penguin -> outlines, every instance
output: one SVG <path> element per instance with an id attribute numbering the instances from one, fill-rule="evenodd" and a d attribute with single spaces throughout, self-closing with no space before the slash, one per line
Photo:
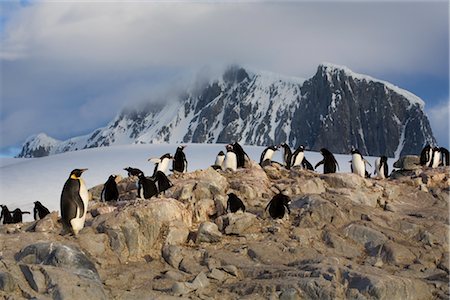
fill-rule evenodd
<path id="1" fill-rule="evenodd" d="M 128 176 L 130 177 L 135 176 L 137 177 L 141 172 L 142 174 L 142 171 L 140 169 L 129 167 L 123 169 L 126 170 L 128 172 Z"/>
<path id="2" fill-rule="evenodd" d="M 356 174 L 364 178 L 366 174 L 366 170 L 365 161 L 358 149 L 352 148 L 351 153 L 352 154 L 351 167 L 352 173 Z"/>
<path id="3" fill-rule="evenodd" d="M 378 158 L 377 158 L 375 162 L 375 175 L 379 178 L 383 179 L 388 178 L 388 173 L 389 173 L 388 169 L 387 158 L 386 156 L 382 156 Z"/>
<path id="4" fill-rule="evenodd" d="M 119 193 L 117 185 L 116 180 L 117 175 L 110 175 L 103 188 L 101 194 L 101 200 L 102 202 L 113 201 L 117 201 L 119 197 Z"/>
<path id="5" fill-rule="evenodd" d="M 23 219 L 22 215 L 25 214 L 30 214 L 30 212 L 26 211 L 21 211 L 21 209 L 17 208 L 12 212 L 12 223 L 22 223 Z"/>
<path id="6" fill-rule="evenodd" d="M 236 172 L 238 163 L 237 162 L 237 155 L 234 150 L 234 146 L 230 144 L 229 144 L 227 145 L 226 146 L 227 152 L 222 166 L 222 170 L 225 171 L 230 170 L 234 172 Z"/>
<path id="7" fill-rule="evenodd" d="M 440 148 L 441 156 L 441 165 L 445 166 L 449 166 L 450 165 L 449 162 L 449 150 L 443 147 Z"/>
<path id="8" fill-rule="evenodd" d="M 149 199 L 154 196 L 158 195 L 158 189 L 157 187 L 154 179 L 145 176 L 143 172 L 138 175 L 139 180 L 138 181 L 138 197 L 142 198 L 143 199 Z M 160 171 L 158 171 L 162 173 L 164 172 Z"/>
<path id="9" fill-rule="evenodd" d="M 290 169 L 292 164 L 292 152 L 290 148 L 286 143 L 283 143 L 278 146 L 283 148 L 283 158 L 284 164 L 286 168 L 286 169 Z"/>
<path id="10" fill-rule="evenodd" d="M 46 215 L 50 214 L 50 211 L 38 201 L 35 201 L 33 210 L 34 220 L 38 220 L 43 219 Z"/>
<path id="11" fill-rule="evenodd" d="M 292 156 L 292 161 L 291 163 L 292 167 L 299 167 L 303 169 L 314 170 L 314 169 L 310 162 L 306 159 L 304 155 L 304 151 L 305 149 L 303 145 L 300 145 L 296 150 Z"/>
<path id="12" fill-rule="evenodd" d="M 177 171 L 178 172 L 183 173 L 187 172 L 188 160 L 187 162 L 185 154 L 183 151 L 186 146 L 179 146 L 176 151 L 174 158 L 172 167 L 173 171 Z"/>
<path id="13" fill-rule="evenodd" d="M 159 158 L 151 158 L 147 160 L 155 164 L 154 172 L 152 176 L 154 177 L 155 176 L 157 171 L 161 171 L 166 174 L 168 174 L 169 162 L 174 159 L 173 158 L 170 153 L 166 153 L 158 159 Z"/>
<path id="14" fill-rule="evenodd" d="M 420 165 L 425 166 L 429 166 L 432 156 L 432 151 L 433 151 L 431 146 L 430 145 L 426 145 L 422 150 L 420 156 Z"/>
<path id="15" fill-rule="evenodd" d="M 225 158 L 225 153 L 222 151 L 221 151 L 217 154 L 216 159 L 214 165 L 211 167 L 216 170 L 221 169 Z"/>
<path id="16" fill-rule="evenodd" d="M 11 213 L 7 207 L 6 205 L 0 205 L 1 209 L 0 219 L 4 218 L 3 219 L 3 224 L 12 224 L 13 222 L 12 214 Z"/>
<path id="17" fill-rule="evenodd" d="M 282 219 L 284 216 L 287 208 L 288 214 L 292 213 L 291 212 L 289 206 L 291 202 L 291 199 L 287 196 L 281 193 L 278 193 L 272 198 L 268 204 L 265 209 L 267 211 L 268 208 L 270 216 L 274 219 Z"/>
<path id="18" fill-rule="evenodd" d="M 237 161 L 237 168 L 244 168 L 245 166 L 245 161 L 250 159 L 246 152 L 244 151 L 242 147 L 239 143 L 235 142 L 236 143 L 232 144 L 234 151 L 236 155 Z"/>
<path id="19" fill-rule="evenodd" d="M 172 187 L 173 185 L 172 183 L 162 171 L 157 171 L 154 179 L 156 181 L 158 190 L 158 194 L 159 194 L 166 191 L 168 189 Z"/>
<path id="20" fill-rule="evenodd" d="M 240 210 L 244 213 L 246 208 L 243 202 L 238 196 L 233 193 L 229 193 L 228 195 L 227 206 L 226 211 L 231 211 L 229 212 L 234 213 Z"/>
<path id="21" fill-rule="evenodd" d="M 79 231 L 84 227 L 89 198 L 89 194 L 83 179 L 81 179 L 81 175 L 88 169 L 74 169 L 65 183 L 61 195 L 60 205 L 61 217 L 63 224 L 66 229 L 72 229 L 73 235 L 78 235 Z"/>
<path id="22" fill-rule="evenodd" d="M 433 149 L 431 162 L 430 163 L 430 167 L 435 168 L 436 168 L 440 165 L 441 159 L 441 155 L 440 148 L 438 147 L 434 147 Z"/>
<path id="23" fill-rule="evenodd" d="M 325 148 L 321 148 L 323 149 L 320 149 L 320 153 L 323 155 L 324 159 L 316 164 L 314 168 L 315 170 L 319 165 L 324 164 L 324 169 L 323 173 L 326 174 L 331 173 L 335 173 L 336 171 L 336 167 L 339 168 L 338 162 L 336 160 L 334 156 L 330 151 Z"/>
<path id="24" fill-rule="evenodd" d="M 265 148 L 262 153 L 260 159 L 260 163 L 261 167 L 263 167 L 271 164 L 273 155 L 278 149 L 276 146 L 270 146 L 266 148 Z"/>

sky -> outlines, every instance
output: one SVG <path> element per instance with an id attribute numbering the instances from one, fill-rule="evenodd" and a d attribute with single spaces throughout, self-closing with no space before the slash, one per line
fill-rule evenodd
<path id="1" fill-rule="evenodd" d="M 168 1 L 7 1 L 0 2 L 0 156 L 16 155 L 21 145 L 28 136 L 42 132 L 61 140 L 88 133 L 112 120 L 122 108 L 132 103 L 146 100 L 206 67 L 215 67 L 237 64 L 294 77 L 308 78 L 315 74 L 318 64 L 325 62 L 346 66 L 355 72 L 388 81 L 421 97 L 426 103 L 425 109 L 439 145 L 449 147 L 449 1 L 294 1 L 282 2 L 260 1 Z"/>

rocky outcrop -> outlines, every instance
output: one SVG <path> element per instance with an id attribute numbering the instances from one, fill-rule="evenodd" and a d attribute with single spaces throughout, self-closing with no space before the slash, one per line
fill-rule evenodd
<path id="1" fill-rule="evenodd" d="M 305 170 L 286 170 L 277 165 L 262 167 L 252 163 L 249 168 L 232 173 L 209 169 L 169 176 L 174 186 L 163 195 L 148 200 L 136 199 L 136 188 L 131 177 L 119 181 L 120 201 L 107 203 L 91 201 L 85 227 L 77 237 L 60 234 L 62 228 L 55 213 L 35 222 L 0 226 L 0 266 L 0 296 L 34 298 L 137 299 L 169 299 L 173 297 L 198 298 L 215 298 L 219 293 L 223 299 L 255 298 L 266 299 L 443 299 L 449 298 L 449 218 L 448 214 L 450 181 L 449 168 L 404 170 L 389 180 L 366 179 L 350 174 L 319 174 Z M 291 197 L 291 213 L 282 219 L 273 220 L 265 209 L 267 204 L 280 190 Z M 246 212 L 230 213 L 225 211 L 227 195 L 231 191 L 245 201 Z M 101 190 L 100 185 L 90 190 L 94 199 L 98 199 Z"/>

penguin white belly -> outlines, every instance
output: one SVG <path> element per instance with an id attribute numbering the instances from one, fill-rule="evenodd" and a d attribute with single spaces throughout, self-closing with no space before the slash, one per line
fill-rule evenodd
<path id="1" fill-rule="evenodd" d="M 158 164 L 157 171 L 161 171 L 162 172 L 166 175 L 168 174 L 169 164 L 169 159 L 165 158 Z"/>
<path id="2" fill-rule="evenodd" d="M 299 154 L 294 157 L 293 166 L 292 164 L 293 168 L 295 166 L 300 166 L 301 168 L 301 164 L 304 158 L 304 154 L 302 151 L 301 153 L 297 153 Z"/>
<path id="3" fill-rule="evenodd" d="M 218 166 L 222 167 L 224 160 L 224 156 L 220 155 L 221 156 L 217 156 L 214 164 L 216 166 Z"/>
<path id="4" fill-rule="evenodd" d="M 356 154 L 353 154 L 352 157 L 352 165 L 353 173 L 357 174 L 364 178 L 365 176 L 365 163 L 362 159 L 360 155 Z"/>
<path id="5" fill-rule="evenodd" d="M 80 188 L 79 193 L 83 203 L 84 207 L 84 212 L 82 216 L 80 213 L 80 209 L 77 207 L 76 217 L 69 221 L 71 225 L 75 235 L 84 227 L 85 220 L 88 207 L 89 195 L 88 191 L 82 179 L 81 178 L 79 179 L 80 183 Z"/>
<path id="6" fill-rule="evenodd" d="M 265 162 L 263 161 L 270 160 L 271 162 L 274 152 L 272 149 L 268 149 L 265 154 L 262 161 Z"/>
<path id="7" fill-rule="evenodd" d="M 441 153 L 438 151 L 434 151 L 433 157 L 433 161 L 432 168 L 437 168 L 439 166 L 441 157 Z"/>
<path id="8" fill-rule="evenodd" d="M 385 166 L 381 165 L 381 158 L 377 158 L 375 162 L 375 174 L 377 178 L 385 179 L 384 172 L 384 167 Z"/>
<path id="9" fill-rule="evenodd" d="M 224 171 L 229 170 L 236 171 L 237 169 L 237 158 L 235 153 L 231 152 L 227 152 L 227 153 L 224 160 L 222 168 Z"/>

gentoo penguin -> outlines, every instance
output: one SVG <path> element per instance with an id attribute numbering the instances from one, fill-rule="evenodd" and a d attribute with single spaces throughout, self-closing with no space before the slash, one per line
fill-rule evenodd
<path id="1" fill-rule="evenodd" d="M 42 205 L 40 201 L 35 201 L 33 210 L 34 220 L 38 220 L 42 219 L 51 212 L 46 208 L 46 207 Z"/>
<path id="2" fill-rule="evenodd" d="M 123 169 L 126 170 L 128 172 L 128 176 L 130 177 L 132 176 L 136 176 L 136 177 L 141 173 L 143 172 L 140 169 L 129 167 Z"/>
<path id="3" fill-rule="evenodd" d="M 440 148 L 441 156 L 441 165 L 445 166 L 449 166 L 449 150 L 443 147 Z"/>
<path id="4" fill-rule="evenodd" d="M 314 168 L 315 170 L 319 165 L 324 164 L 324 169 L 323 173 L 325 174 L 330 173 L 335 173 L 336 171 L 336 167 L 339 168 L 338 162 L 336 160 L 334 156 L 330 151 L 325 148 L 321 148 L 323 149 L 320 149 L 320 153 L 323 155 L 324 159 L 316 164 Z"/>
<path id="5" fill-rule="evenodd" d="M 262 153 L 260 159 L 260 165 L 263 167 L 271 164 L 273 155 L 278 149 L 276 146 L 270 146 L 266 148 L 265 148 Z"/>
<path id="6" fill-rule="evenodd" d="M 244 168 L 246 159 L 250 160 L 250 159 L 247 154 L 239 143 L 235 142 L 236 143 L 232 144 L 234 151 L 236 155 L 237 161 L 237 168 Z"/>
<path id="7" fill-rule="evenodd" d="M 116 175 L 110 175 L 103 188 L 101 194 L 101 200 L 102 202 L 111 201 L 117 201 L 119 197 L 119 193 L 116 181 Z"/>
<path id="8" fill-rule="evenodd" d="M 0 219 L 4 218 L 3 219 L 3 224 L 12 224 L 13 222 L 12 214 L 11 213 L 7 207 L 6 205 L 0 205 L 1 209 Z"/>
<path id="9" fill-rule="evenodd" d="M 359 175 L 364 178 L 366 174 L 365 160 L 364 159 L 361 153 L 356 149 L 354 147 L 351 151 L 352 157 L 351 163 L 351 167 L 352 173 Z"/>
<path id="10" fill-rule="evenodd" d="M 17 208 L 12 212 L 12 219 L 13 223 L 22 223 L 23 220 L 22 215 L 25 214 L 30 214 L 30 212 L 26 211 L 21 211 L 21 209 Z"/>
<path id="11" fill-rule="evenodd" d="M 289 206 L 291 199 L 287 196 L 281 193 L 277 193 L 271 200 L 266 207 L 265 210 L 269 209 L 269 213 L 270 215 L 273 219 L 277 219 L 277 218 L 281 219 L 284 217 L 286 208 L 289 214 L 291 213 Z"/>
<path id="12" fill-rule="evenodd" d="M 430 167 L 435 168 L 436 168 L 440 165 L 441 159 L 441 155 L 440 148 L 438 147 L 434 147 L 433 150 L 432 155 L 432 159 L 430 163 Z"/>
<path id="13" fill-rule="evenodd" d="M 74 234 L 77 235 L 78 233 L 84 226 L 88 206 L 89 196 L 88 191 L 85 185 L 84 181 L 81 177 L 82 173 L 88 169 L 74 169 L 65 183 L 62 191 L 60 204 L 61 212 L 61 219 L 66 230 L 71 228 Z"/>
<path id="14" fill-rule="evenodd" d="M 227 206 L 226 211 L 231 211 L 229 212 L 234 213 L 240 210 L 243 212 L 245 212 L 245 206 L 243 202 L 238 196 L 233 193 L 229 193 L 228 195 Z"/>
<path id="15" fill-rule="evenodd" d="M 304 155 L 304 151 L 305 149 L 303 145 L 300 145 L 296 150 L 292 156 L 292 167 L 299 167 L 304 169 L 313 170 L 315 170 L 314 169 L 310 162 L 306 159 Z"/>
<path id="16" fill-rule="evenodd" d="M 387 178 L 388 176 L 389 170 L 388 172 L 387 158 L 386 156 L 382 156 L 378 158 L 377 158 L 375 162 L 375 173 L 376 177 L 383 179 Z"/>
<path id="17" fill-rule="evenodd" d="M 158 194 L 158 191 L 155 180 L 151 178 L 145 176 L 143 172 L 138 175 L 139 180 L 138 181 L 138 197 L 139 197 L 143 199 L 148 199 Z"/>
<path id="18" fill-rule="evenodd" d="M 169 164 L 170 160 L 173 160 L 173 158 L 170 153 L 167 153 L 165 154 L 159 158 L 152 158 L 148 159 L 149 161 L 154 163 L 155 165 L 154 172 L 152 176 L 154 177 L 155 176 L 157 171 L 161 171 L 166 174 L 168 174 Z"/>
<path id="19" fill-rule="evenodd" d="M 222 166 L 222 170 L 225 171 L 230 170 L 234 172 L 237 170 L 237 155 L 234 150 L 234 146 L 230 144 L 229 144 L 227 145 L 226 146 L 227 152 Z"/>
<path id="20" fill-rule="evenodd" d="M 290 148 L 286 143 L 283 143 L 278 146 L 283 148 L 283 158 L 284 164 L 286 168 L 286 169 L 290 169 L 290 168 L 292 164 L 292 152 Z"/>
<path id="21" fill-rule="evenodd" d="M 162 171 L 157 171 L 154 179 L 156 181 L 158 190 L 158 194 L 163 192 L 172 187 L 173 185 L 169 179 L 167 177 Z"/>
<path id="22" fill-rule="evenodd" d="M 225 158 L 225 153 L 222 151 L 220 151 L 217 155 L 213 166 L 211 167 L 216 170 L 221 169 Z"/>
<path id="23" fill-rule="evenodd" d="M 173 171 L 181 172 L 182 173 L 187 172 L 188 160 L 187 162 L 185 154 L 183 151 L 186 146 L 179 146 L 176 151 L 173 162 L 172 167 Z"/>
<path id="24" fill-rule="evenodd" d="M 426 145 L 422 150 L 421 152 L 420 159 L 420 165 L 425 166 L 429 166 L 432 158 L 432 153 L 433 151 L 431 146 L 430 145 Z"/>

